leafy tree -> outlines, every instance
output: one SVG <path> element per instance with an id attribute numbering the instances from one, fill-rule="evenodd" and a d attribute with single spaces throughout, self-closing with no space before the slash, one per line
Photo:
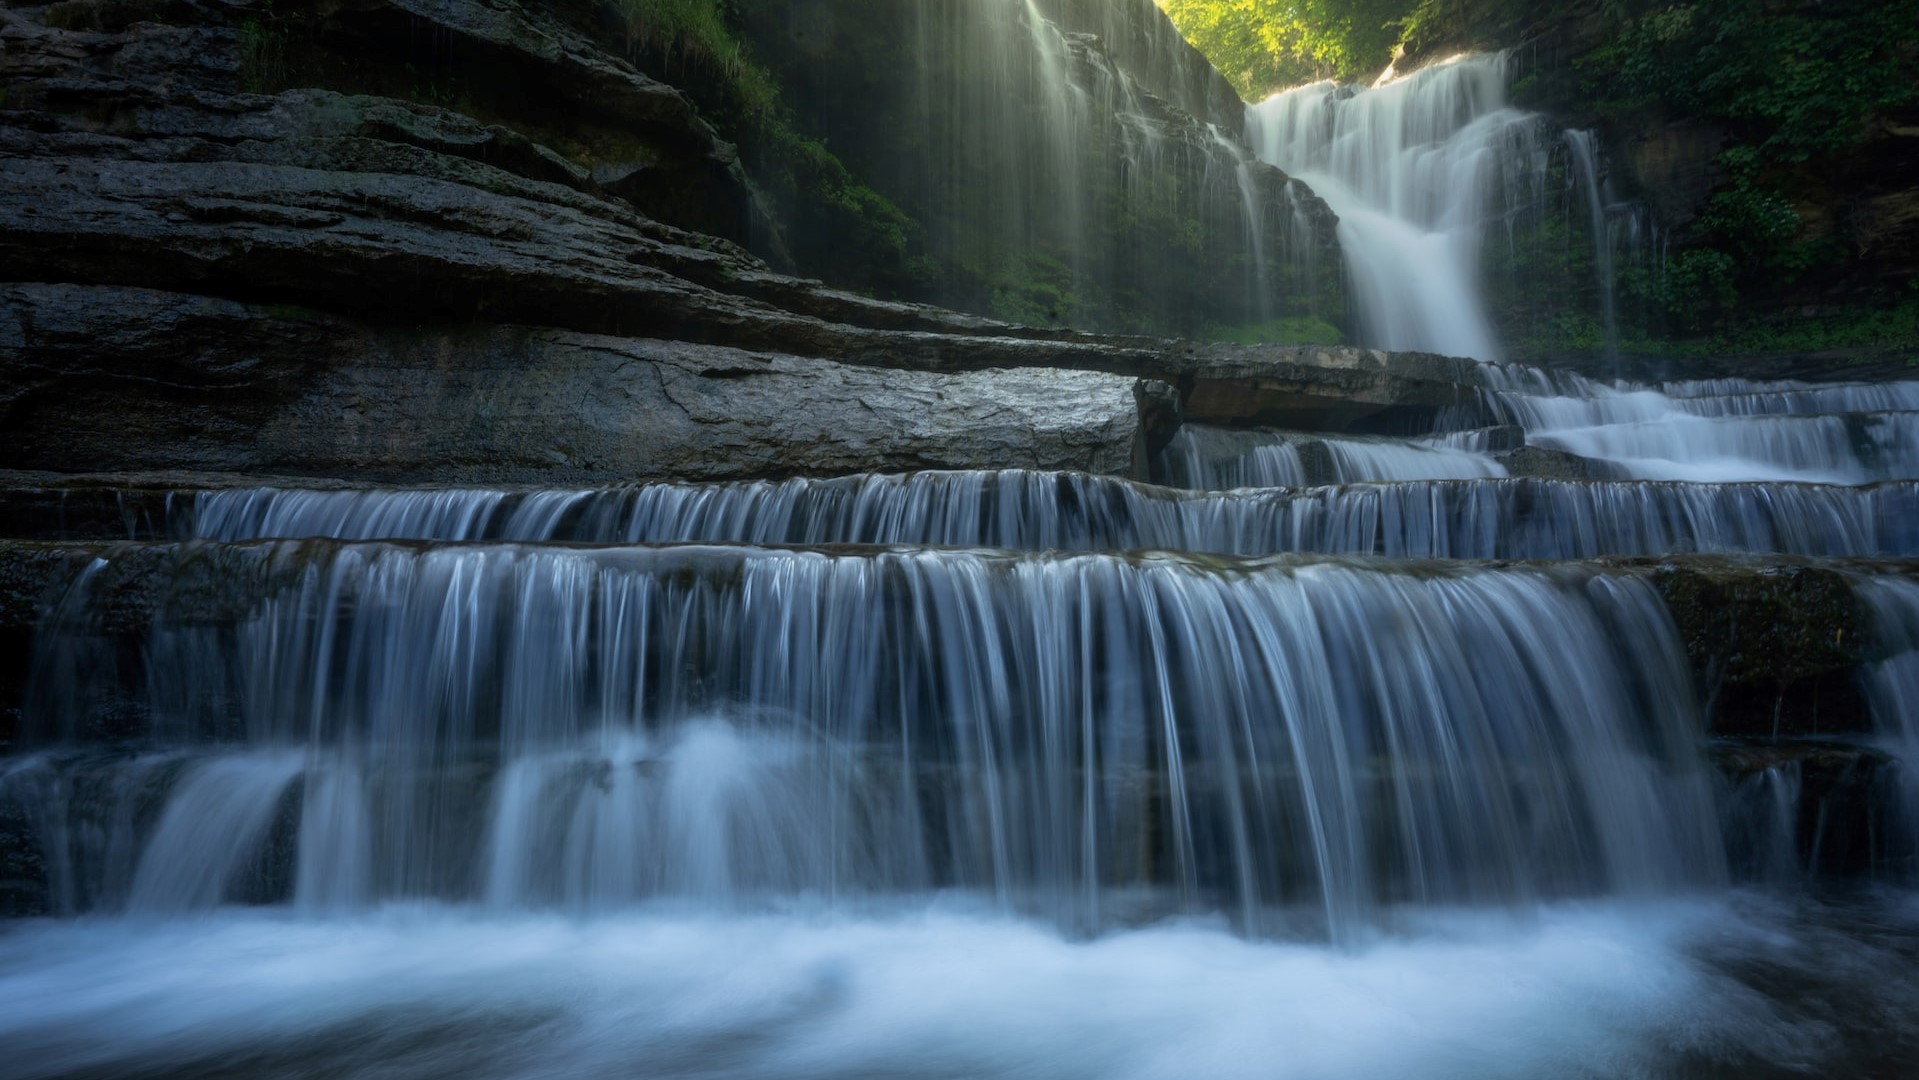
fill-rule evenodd
<path id="1" fill-rule="evenodd" d="M 1287 87 L 1326 78 L 1369 80 L 1388 64 L 1416 0 L 1156 0 L 1187 39 L 1200 49 L 1246 98 L 1254 99 Z"/>

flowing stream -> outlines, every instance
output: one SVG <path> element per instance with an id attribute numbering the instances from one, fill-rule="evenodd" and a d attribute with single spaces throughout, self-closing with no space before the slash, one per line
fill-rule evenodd
<path id="1" fill-rule="evenodd" d="M 1615 383 L 1488 363 L 1431 430 L 1413 436 L 1182 429 L 1154 464 L 1157 483 L 1017 470 L 569 489 L 217 487 L 171 491 L 119 541 L 81 547 L 35 631 L 18 741 L 0 761 L 4 889 L 37 874 L 44 909 L 0 928 L 0 1077 L 597 1076 L 1525 1077 L 1898 1075 L 1919 1059 L 1919 904 L 1911 890 L 1919 806 L 1919 509 L 1919 383 Z M 1496 357 L 1470 273 L 1490 190 L 1521 182 L 1533 121 L 1504 106 L 1500 61 L 1473 59 L 1360 94 L 1310 86 L 1259 108 L 1263 145 L 1339 208 L 1366 324 L 1381 343 Z M 1701 658 L 1651 559 L 1701 553 L 1699 576 L 1825 574 L 1857 632 L 1808 642 L 1787 610 L 1772 665 L 1829 659 L 1815 731 L 1754 733 L 1717 730 L 1727 655 Z"/>

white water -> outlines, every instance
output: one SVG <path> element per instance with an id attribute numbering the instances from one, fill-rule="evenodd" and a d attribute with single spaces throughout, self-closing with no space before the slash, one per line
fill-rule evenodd
<path id="1" fill-rule="evenodd" d="M 1496 478 L 1508 475 L 1506 468 L 1484 453 L 1441 445 L 1424 445 L 1403 441 L 1244 433 L 1185 424 L 1162 453 L 1161 466 L 1166 482 L 1179 487 L 1214 490 L 1244 487 L 1278 487 L 1418 480 Z M 1317 454 L 1315 464 L 1309 464 L 1304 454 Z"/>
<path id="2" fill-rule="evenodd" d="M 1570 893 L 1635 894 L 1716 880 L 1717 846 L 1683 656 L 1667 616 L 1643 579 L 1581 570 L 1402 571 L 1322 562 L 1221 565 L 1177 559 L 902 551 L 832 554 L 746 549 L 569 549 L 288 545 L 253 552 L 260 572 L 290 575 L 227 630 L 157 619 L 141 684 L 155 731 L 183 746 L 171 780 L 144 761 L 74 752 L 41 758 L 6 776 L 0 795 L 42 804 L 49 871 L 77 910 L 171 911 L 276 891 L 269 835 L 297 837 L 295 905 L 321 911 L 386 898 L 483 899 L 496 906 L 614 910 L 659 896 L 749 908 L 779 897 L 887 894 L 949 883 L 990 893 L 1004 907 L 1095 930 L 1148 911 L 1216 910 L 1249 933 L 1301 932 L 1355 940 L 1398 898 L 1513 906 Z M 35 695 L 30 736 L 70 744 L 92 719 L 84 703 Z M 103 648 L 85 616 L 40 635 L 47 665 Z M 299 821 L 280 796 L 303 779 Z M 55 784 L 79 797 L 46 801 Z"/>
<path id="3" fill-rule="evenodd" d="M 1538 118 L 1507 105 L 1508 66 L 1503 54 L 1460 58 L 1364 91 L 1324 82 L 1284 92 L 1249 110 L 1249 140 L 1262 158 L 1304 181 L 1337 212 L 1361 343 L 1372 346 L 1496 360 L 1502 355 L 1482 302 L 1478 266 L 1485 231 L 1516 204 L 1535 198 L 1545 170 Z"/>
<path id="4" fill-rule="evenodd" d="M 1599 177 L 1599 148 L 1595 132 L 1582 130 L 1567 130 L 1562 137 L 1570 157 L 1575 183 L 1585 197 L 1588 214 L 1588 223 L 1593 239 L 1596 288 L 1600 301 L 1600 320 L 1609 360 L 1617 360 L 1619 335 L 1612 245 L 1607 222 L 1607 209 Z"/>
<path id="5" fill-rule="evenodd" d="M 1919 555 L 1919 485 L 1909 482 L 1866 487 L 1505 480 L 1359 484 L 1333 488 L 1188 493 L 1089 476 L 1012 470 L 703 485 L 670 484 L 516 494 L 481 489 L 449 493 L 235 489 L 174 500 L 179 532 L 224 540 L 309 537 L 368 538 L 373 520 L 393 538 L 448 541 L 497 540 L 595 543 L 738 542 L 765 544 L 906 543 L 1088 551 L 1152 548 L 1238 555 L 1303 552 L 1421 557 L 1555 559 L 1696 552 L 1826 555 Z M 1249 468 L 1243 442 L 1231 442 L 1223 458 L 1209 455 L 1210 435 L 1195 429 L 1180 446 L 1193 455 L 1181 467 L 1234 483 L 1256 482 L 1233 470 Z M 461 499 L 488 510 L 469 514 Z"/>
<path id="6" fill-rule="evenodd" d="M 1704 482 L 1771 481 L 1854 485 L 1919 476 L 1919 382 L 1819 385 L 1723 379 L 1654 386 L 1601 382 L 1570 374 L 1488 365 L 1480 368 L 1493 412 L 1525 428 L 1527 443 L 1606 463 L 1615 475 L 1644 479 Z"/>
<path id="7" fill-rule="evenodd" d="M 874 164 L 888 191 L 926 223 L 928 248 L 1014 292 L 1043 279 L 1051 294 L 1035 293 L 1001 312 L 1008 317 L 1080 326 L 1107 324 L 1205 329 L 1207 319 L 1246 324 L 1291 311 L 1313 287 L 1313 254 L 1325 238 L 1313 210 L 1238 141 L 1240 104 L 1148 0 L 915 0 L 891 6 L 910 13 L 902 25 L 912 37 L 905 100 L 887 103 L 889 121 L 909 129 L 916 154 L 894 154 Z M 1177 222 L 1206 236 L 1206 256 L 1183 265 L 1209 279 L 1168 289 L 1167 244 L 1114 237 L 1114 222 Z M 1196 293 L 1209 308 L 1202 321 L 1193 304 Z"/>
<path id="8" fill-rule="evenodd" d="M 0 936 L 0 1075 L 18 1080 L 111 1075 L 469 1077 L 1013 1077 L 1508 1078 L 1682 1075 L 1710 1060 L 1728 1068 L 1778 1062 L 1844 1071 L 1828 1009 L 1859 1038 L 1916 1001 L 1899 954 L 1785 926 L 1785 912 L 1713 901 L 1549 907 L 1521 918 L 1439 910 L 1408 912 L 1398 934 L 1349 950 L 1247 942 L 1204 923 L 1171 923 L 1073 943 L 1040 926 L 983 913 L 965 897 L 946 897 L 846 918 L 803 913 L 729 916 L 661 908 L 588 921 L 432 907 L 396 908 L 320 923 L 256 909 L 181 921 L 120 919 L 21 925 Z M 1785 964 L 1817 992 L 1803 1014 L 1780 1011 L 1710 956 Z M 1872 990 L 1851 1000 L 1805 971 L 1839 982 L 1871 973 Z"/>

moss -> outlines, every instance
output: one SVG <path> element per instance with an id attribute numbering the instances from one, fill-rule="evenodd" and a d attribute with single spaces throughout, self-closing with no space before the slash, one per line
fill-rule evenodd
<path id="1" fill-rule="evenodd" d="M 1855 364 L 1904 363 L 1919 367 L 1919 299 L 1897 303 L 1855 303 L 1824 308 L 1755 312 L 1731 306 L 1715 326 L 1690 333 L 1651 333 L 1644 325 L 1628 326 L 1617 344 L 1623 354 L 1689 359 L 1844 354 Z M 1521 358 L 1546 357 L 1598 352 L 1607 345 L 1602 331 L 1590 316 L 1558 312 L 1542 323 L 1531 324 L 1508 336 L 1509 351 Z"/>
<path id="2" fill-rule="evenodd" d="M 1838 571 L 1810 566 L 1767 568 L 1686 564 L 1659 567 L 1652 579 L 1675 622 L 1717 733 L 1767 737 L 1865 731 L 1871 728 L 1870 712 L 1859 695 L 1855 669 L 1868 656 L 1871 634 L 1849 577 Z"/>
<path id="3" fill-rule="evenodd" d="M 263 0 L 258 9 L 259 14 L 245 19 L 237 30 L 236 43 L 239 56 L 239 76 L 242 89 L 250 93 L 265 93 L 284 88 L 288 75 L 288 31 L 275 16 L 272 0 Z"/>
<path id="4" fill-rule="evenodd" d="M 992 279 L 990 312 L 1000 319 L 1031 326 L 1059 326 L 1069 324 L 1086 303 L 1075 290 L 1073 270 L 1058 258 L 1039 252 L 1008 256 L 997 267 Z"/>
<path id="5" fill-rule="evenodd" d="M 1204 339 L 1209 341 L 1249 345 L 1260 344 L 1299 344 L 1336 345 L 1344 343 L 1344 336 L 1340 328 L 1316 316 L 1296 316 L 1230 326 L 1216 326 L 1209 329 Z"/>

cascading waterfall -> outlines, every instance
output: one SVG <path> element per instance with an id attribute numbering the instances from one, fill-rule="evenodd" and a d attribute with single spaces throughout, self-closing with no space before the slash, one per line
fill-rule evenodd
<path id="1" fill-rule="evenodd" d="M 1861 584 L 1861 596 L 1875 618 L 1879 648 L 1885 657 L 1867 667 L 1862 674 L 1879 733 L 1902 766 L 1900 773 L 1902 797 L 1912 835 L 1919 838 L 1919 581 L 1874 579 Z"/>
<path id="2" fill-rule="evenodd" d="M 1919 592 L 1896 562 L 1814 563 L 1874 615 L 1858 676 L 1878 730 L 1776 739 L 1715 732 L 1713 673 L 1662 601 L 1669 567 L 1581 558 L 1694 552 L 1892 558 L 1919 556 L 1919 482 L 1875 428 L 1912 410 L 1914 387 L 1700 381 L 1651 387 L 1487 366 L 1459 429 L 1406 438 L 1182 429 L 1159 467 L 1204 491 L 1026 470 L 568 489 L 63 489 L 52 501 L 133 541 L 48 548 L 63 588 L 46 597 L 17 744 L 0 762 L 0 842 L 29 835 L 53 916 L 0 936 L 0 1037 L 28 1076 L 386 1071 L 395 1075 L 688 1074 L 1020 1075 L 1043 1057 L 1090 1075 L 1484 1075 L 1590 1074 L 1590 1062 L 1656 1076 L 1807 1061 L 1844 1074 L 1903 1059 L 1919 991 L 1903 952 L 1817 906 L 1829 867 L 1869 863 L 1884 884 L 1907 881 L 1910 845 L 1880 838 L 1891 780 L 1916 807 L 1910 710 Z M 1739 482 L 1626 478 L 1656 440 L 1627 438 L 1592 481 L 1503 476 L 1511 447 L 1572 430 L 1633 430 L 1650 416 L 1750 427 L 1840 418 L 1849 442 L 1790 441 L 1741 465 L 1878 483 Z M 1259 1042 L 1280 1000 L 1317 1049 Z M 1458 1069 L 1434 1068 L 1466 1024 L 1489 1049 Z M 1704 581 L 1753 568 L 1705 558 L 1680 569 Z M 1908 926 L 1896 892 L 1870 918 Z"/>
<path id="3" fill-rule="evenodd" d="M 1416 481 L 1288 490 L 1183 492 L 1082 475 L 1008 471 L 989 473 L 933 473 L 735 484 L 675 485 L 521 493 L 481 489 L 461 491 L 306 491 L 265 488 L 207 492 L 175 500 L 175 533 L 229 541 L 310 536 L 585 543 L 734 542 L 760 544 L 910 544 L 1076 551 L 1160 549 L 1247 556 L 1291 552 L 1426 558 L 1567 559 L 1690 552 L 1889 556 L 1919 556 L 1919 482 L 1862 487 L 1531 480 Z"/>
<path id="4" fill-rule="evenodd" d="M 1297 486 L 1383 481 L 1489 478 L 1508 476 L 1506 468 L 1482 452 L 1437 443 L 1422 444 L 1403 441 L 1330 438 L 1274 438 L 1257 433 L 1185 425 L 1162 452 L 1158 470 L 1169 484 L 1180 487 L 1213 490 L 1246 487 Z"/>
<path id="5" fill-rule="evenodd" d="M 1608 463 L 1619 475 L 1643 479 L 1705 481 L 1790 481 L 1849 485 L 1919 476 L 1919 382 L 1819 385 L 1723 379 L 1651 386 L 1624 382 L 1603 383 L 1572 374 L 1487 365 L 1481 368 L 1491 412 L 1524 428 L 1529 443 Z"/>
<path id="6" fill-rule="evenodd" d="M 1247 556 L 1291 552 L 1419 557 L 1557 559 L 1681 552 L 1895 556 L 1919 554 L 1919 484 L 1904 482 L 1865 487 L 1536 480 L 1414 481 L 1300 489 L 1186 492 L 1082 475 L 1009 470 L 700 485 L 671 484 L 534 492 L 480 489 L 441 491 L 309 491 L 267 488 L 180 494 L 173 500 L 171 535 L 226 540 L 328 536 L 339 538 L 596 543 L 725 542 L 764 544 L 909 544 L 1075 551 L 1161 549 Z"/>
<path id="7" fill-rule="evenodd" d="M 1347 263 L 1360 340 L 1371 346 L 1497 360 L 1502 354 L 1484 309 L 1478 267 L 1485 230 L 1518 205 L 1537 202 L 1545 165 L 1539 118 L 1507 105 L 1508 62 L 1504 54 L 1459 58 L 1364 91 L 1325 82 L 1287 91 L 1249 109 L 1249 139 L 1262 159 L 1301 179 L 1339 215 L 1338 235 Z"/>
<path id="8" fill-rule="evenodd" d="M 1599 302 L 1601 327 L 1604 334 L 1607 361 L 1616 361 L 1618 357 L 1619 337 L 1612 240 L 1604 191 L 1601 186 L 1599 163 L 1600 154 L 1595 132 L 1573 129 L 1562 134 L 1573 167 L 1574 179 L 1586 203 L 1590 233 L 1593 238 L 1595 281 Z"/>
<path id="9" fill-rule="evenodd" d="M 1183 425 L 1144 468 L 1163 483 L 1019 469 L 595 487 L 377 489 L 236 478 L 8 476 L 0 516 L 28 533 L 0 548 L 0 626 L 17 651 L 0 684 L 0 910 L 29 915 L 0 929 L 0 1077 L 374 1075 L 386 1077 L 717 1076 L 1435 1077 L 1904 1075 L 1919 1057 L 1919 574 L 1919 383 L 1610 382 L 1486 362 L 1415 435 L 1236 430 Z M 1261 319 L 1318 250 L 1305 190 L 1249 159 L 1218 119 L 1217 77 L 1143 27 L 1150 0 L 933 0 L 866 10 L 914 26 L 927 174 L 958 189 L 955 236 L 997 272 L 1003 252 L 1036 252 L 1060 321 L 1091 311 L 1088 282 L 1175 312 L 1203 287 L 1093 244 L 1113 195 L 1223 238 L 1222 286 Z M 1302 171 L 1338 209 L 1365 336 L 1379 342 L 1494 358 L 1475 278 L 1482 236 L 1515 206 L 1537 201 L 1547 154 L 1566 154 L 1596 237 L 1610 230 L 1591 144 L 1507 107 L 1505 60 L 1482 56 L 1357 93 L 1322 83 L 1266 102 L 1251 121 L 1266 157 Z M 1886 793 L 1897 784 L 1910 834 L 1887 841 Z"/>
<path id="10" fill-rule="evenodd" d="M 287 889 L 302 908 L 412 896 L 602 910 L 661 895 L 732 904 L 768 897 L 968 888 L 1080 928 L 1099 929 L 1118 888 L 1226 910 L 1249 932 L 1307 922 L 1349 940 L 1395 900 L 1482 904 L 1713 881 L 1717 845 L 1693 743 L 1687 670 L 1662 606 L 1638 579 L 1585 572 L 1385 572 L 1360 564 L 1271 562 L 1222 569 L 1172 558 L 1046 557 L 903 550 L 847 555 L 744 549 L 410 548 L 363 544 L 316 550 L 291 544 L 264 554 L 291 582 L 228 629 L 157 618 L 143 685 L 153 735 L 193 747 L 165 765 L 53 751 L 6 777 L 8 790 L 60 782 L 78 792 L 49 836 L 61 892 L 80 908 L 203 909 L 246 888 Z M 42 635 L 48 670 L 76 670 L 100 641 L 86 618 Z M 63 747 L 90 722 L 56 696 L 36 706 L 33 742 Z M 276 829 L 297 844 L 295 880 L 274 885 L 265 849 Z M 159 815 L 144 840 L 118 829 Z M 194 690 L 231 686 L 226 702 Z"/>

